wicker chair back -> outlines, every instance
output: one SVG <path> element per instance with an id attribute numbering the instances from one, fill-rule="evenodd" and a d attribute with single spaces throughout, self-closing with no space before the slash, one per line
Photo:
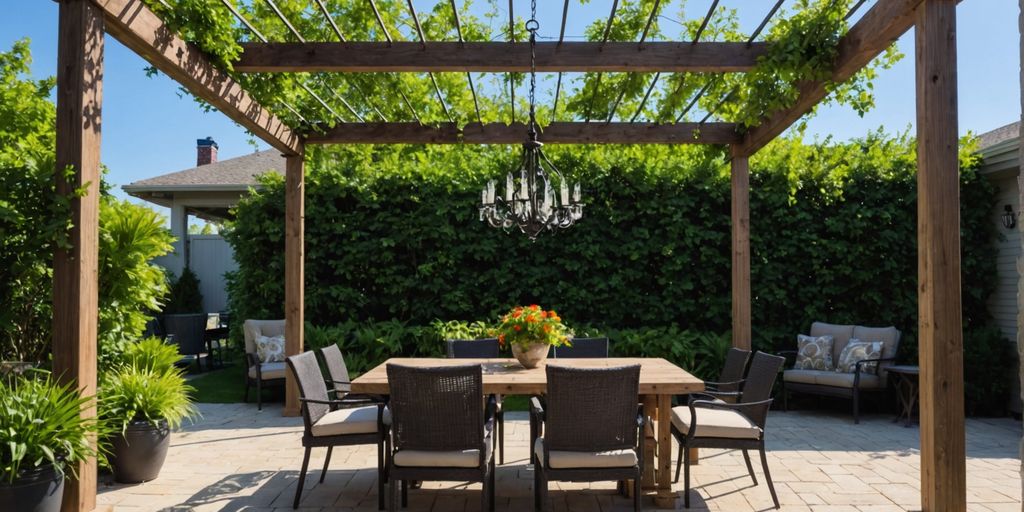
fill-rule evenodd
<path id="1" fill-rule="evenodd" d="M 632 448 L 636 446 L 637 427 L 638 393 L 640 365 L 612 368 L 572 368 L 549 363 L 546 367 L 547 377 L 547 400 L 545 426 L 545 447 L 550 450 L 583 451 L 600 451 Z"/>
<path id="2" fill-rule="evenodd" d="M 335 382 L 335 389 L 342 390 L 341 382 L 350 382 L 350 378 L 344 358 L 337 344 L 330 344 L 320 350 L 322 356 L 331 380 Z"/>
<path id="3" fill-rule="evenodd" d="M 564 346 L 554 347 L 554 358 L 607 358 L 609 355 L 609 339 L 605 337 L 601 338 L 573 338 L 571 342 L 571 346 Z"/>
<path id="4" fill-rule="evenodd" d="M 387 368 L 390 396 L 389 406 L 392 417 L 392 437 L 395 449 L 446 451 L 453 450 L 480 449 L 484 442 L 484 407 L 482 377 L 482 367 L 478 365 L 420 368 L 389 364 Z"/>
<path id="5" fill-rule="evenodd" d="M 286 362 L 298 381 L 298 388 L 301 398 L 323 401 L 328 401 L 328 391 L 319 365 L 315 355 L 311 350 L 300 354 L 287 357 Z M 329 406 L 324 403 L 308 403 L 303 403 L 302 409 L 307 431 L 329 411 Z"/>
<path id="6" fill-rule="evenodd" d="M 451 339 L 447 340 L 447 358 L 496 358 L 500 357 L 499 343 L 497 338 L 484 338 L 482 339 Z"/>

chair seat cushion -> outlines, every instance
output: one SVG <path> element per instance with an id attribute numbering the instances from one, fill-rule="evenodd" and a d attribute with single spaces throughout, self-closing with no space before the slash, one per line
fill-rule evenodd
<path id="1" fill-rule="evenodd" d="M 549 454 L 549 461 L 551 469 L 588 468 L 613 468 L 632 467 L 637 465 L 638 458 L 634 449 L 619 449 L 606 451 L 592 452 L 570 451 L 552 450 Z M 539 463 L 544 464 L 544 438 L 538 438 L 533 447 Z"/>
<path id="2" fill-rule="evenodd" d="M 418 450 L 398 450 L 393 457 L 394 465 L 402 467 L 442 467 L 475 468 L 480 466 L 480 449 L 468 449 L 466 450 L 436 451 Z M 485 442 L 486 449 L 485 462 L 492 456 L 492 444 L 488 438 Z"/>
<path id="3" fill-rule="evenodd" d="M 375 405 L 355 408 L 330 411 L 312 426 L 311 432 L 314 437 L 319 437 L 350 434 L 372 433 L 377 432 L 377 413 L 378 409 Z"/>
<path id="4" fill-rule="evenodd" d="M 739 439 L 759 439 L 761 435 L 761 429 L 746 417 L 738 412 L 731 410 L 697 407 L 697 425 L 695 433 L 695 437 L 705 437 Z M 689 406 L 679 406 L 672 409 L 672 423 L 678 430 L 684 434 L 688 433 L 692 421 Z"/>
<path id="5" fill-rule="evenodd" d="M 285 362 L 274 362 L 272 363 L 261 363 L 261 374 L 262 380 L 281 379 L 285 378 Z M 250 378 L 255 379 L 257 376 L 255 366 L 251 366 L 248 373 Z"/>
<path id="6" fill-rule="evenodd" d="M 784 382 L 812 384 L 838 387 L 853 388 L 854 374 L 831 371 L 805 370 L 786 370 L 783 375 Z M 885 381 L 876 375 L 861 372 L 859 388 L 877 388 L 884 387 Z"/>

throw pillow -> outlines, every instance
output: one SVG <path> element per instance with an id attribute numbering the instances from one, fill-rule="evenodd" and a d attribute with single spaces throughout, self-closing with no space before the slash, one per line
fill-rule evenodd
<path id="1" fill-rule="evenodd" d="M 880 341 L 867 342 L 853 338 L 841 352 L 836 368 L 836 372 L 851 373 L 855 372 L 857 362 L 867 359 L 876 359 L 880 358 L 884 347 L 884 342 Z M 866 372 L 874 373 L 878 363 L 872 362 L 861 366 L 862 370 Z"/>
<path id="2" fill-rule="evenodd" d="M 256 340 L 257 356 L 261 363 L 282 362 L 285 360 L 285 340 L 283 336 L 276 336 L 272 337 L 262 336 L 258 336 Z"/>
<path id="3" fill-rule="evenodd" d="M 829 335 L 817 337 L 807 336 L 802 334 L 797 336 L 798 346 L 798 352 L 794 369 L 817 370 L 829 370 L 833 369 L 832 354 L 833 336 Z"/>

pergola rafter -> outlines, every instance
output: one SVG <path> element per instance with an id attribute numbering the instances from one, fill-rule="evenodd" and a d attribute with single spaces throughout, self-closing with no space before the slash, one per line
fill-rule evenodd
<path id="1" fill-rule="evenodd" d="M 731 190 L 733 346 L 751 346 L 749 172 L 749 157 L 824 99 L 830 84 L 848 80 L 912 26 L 917 26 L 918 200 L 922 466 L 922 504 L 925 511 L 963 511 L 966 507 L 960 295 L 955 16 L 956 0 L 878 0 L 841 39 L 830 80 L 801 82 L 798 97 L 792 107 L 767 115 L 761 124 L 742 131 L 730 123 L 707 122 L 723 102 L 711 109 L 700 123 L 680 122 L 720 77 L 709 79 L 672 124 L 635 123 L 661 73 L 726 73 L 752 70 L 769 45 L 754 40 L 778 8 L 777 2 L 748 42 L 699 42 L 719 4 L 716 0 L 689 42 L 614 42 L 606 40 L 592 43 L 564 43 L 566 0 L 559 42 L 538 44 L 538 71 L 559 72 L 555 110 L 563 72 L 656 72 L 638 111 L 629 122 L 555 122 L 541 127 L 545 143 L 690 143 L 730 145 L 732 183 Z M 287 354 L 303 351 L 304 269 L 304 153 L 306 144 L 357 143 L 521 143 L 526 126 L 491 123 L 423 125 L 407 94 L 397 89 L 418 122 L 338 123 L 320 133 L 299 134 L 257 101 L 229 74 L 181 38 L 140 0 L 66 0 L 61 3 L 57 103 L 57 166 L 75 169 L 56 189 L 68 199 L 74 226 L 70 236 L 72 248 L 57 251 L 54 264 L 54 365 L 55 374 L 86 391 L 95 390 L 98 191 L 103 34 L 110 34 L 194 94 L 286 155 L 285 301 Z M 420 43 L 394 41 L 374 1 L 369 1 L 386 42 L 305 42 L 272 1 L 266 0 L 300 43 L 269 42 L 226 0 L 222 3 L 263 43 L 246 43 L 235 72 L 443 72 L 528 72 L 529 45 L 519 42 L 427 42 L 419 28 Z M 94 462 L 79 466 L 80 479 L 67 482 L 67 510 L 92 510 L 95 505 Z M 671 455 L 658 451 L 658 470 L 647 476 L 658 485 L 657 504 L 674 506 L 668 472 Z M 285 414 L 298 414 L 297 394 L 290 376 Z M 669 445 L 668 423 L 661 418 L 655 435 Z M 324 5 L 318 2 L 340 41 L 345 39 Z M 303 118 L 295 108 L 271 98 L 275 103 Z M 450 119 L 445 103 L 435 80 L 434 88 Z M 82 197 L 72 190 L 91 183 Z M 851 16 L 864 2 L 858 2 L 846 15 Z"/>

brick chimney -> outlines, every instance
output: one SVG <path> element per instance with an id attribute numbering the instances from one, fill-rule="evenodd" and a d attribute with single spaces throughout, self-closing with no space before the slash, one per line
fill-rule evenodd
<path id="1" fill-rule="evenodd" d="M 197 166 L 201 166 L 217 162 L 217 155 L 218 145 L 209 135 L 206 139 L 197 139 Z"/>

